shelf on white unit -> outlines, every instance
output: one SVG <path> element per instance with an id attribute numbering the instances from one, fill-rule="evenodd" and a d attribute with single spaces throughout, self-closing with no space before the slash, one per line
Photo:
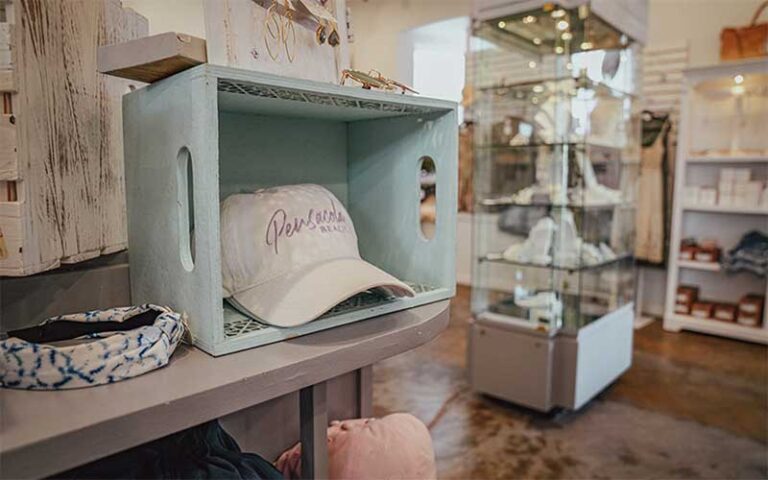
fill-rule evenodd
<path id="1" fill-rule="evenodd" d="M 760 326 L 753 327 L 710 319 L 702 319 L 687 315 L 674 314 L 673 320 L 677 327 L 686 330 L 724 336 L 737 339 L 768 344 L 768 329 Z"/>
<path id="2" fill-rule="evenodd" d="M 716 262 L 707 262 L 684 260 L 678 260 L 677 264 L 680 268 L 693 269 L 707 271 L 717 272 L 721 271 L 721 265 Z"/>
<path id="3" fill-rule="evenodd" d="M 690 205 L 683 205 L 683 210 L 722 213 L 751 214 L 754 215 L 768 215 L 768 209 L 760 207 L 723 206 L 719 205 Z"/>
<path id="4" fill-rule="evenodd" d="M 687 158 L 687 163 L 710 163 L 717 164 L 740 163 L 768 163 L 768 156 L 761 156 L 756 156 L 691 156 Z"/>

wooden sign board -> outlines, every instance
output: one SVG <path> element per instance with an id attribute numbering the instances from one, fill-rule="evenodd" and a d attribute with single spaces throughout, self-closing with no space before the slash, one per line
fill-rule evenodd
<path id="1" fill-rule="evenodd" d="M 282 44 L 277 49 L 273 49 L 273 55 L 280 55 L 275 61 L 269 54 L 266 43 L 265 21 L 267 17 L 267 9 L 273 0 L 204 0 L 208 63 L 264 72 L 290 77 L 334 83 L 338 83 L 343 69 L 349 68 L 349 57 L 346 20 L 346 0 L 328 0 L 326 7 L 336 17 L 341 44 L 332 48 L 327 42 L 321 45 L 317 43 L 314 30 L 304 22 L 295 21 L 293 27 L 295 34 L 295 45 L 292 50 L 294 59 L 290 61 Z M 282 10 L 283 0 L 278 0 L 278 7 Z"/>
<path id="2" fill-rule="evenodd" d="M 98 68 L 99 72 L 118 77 L 148 83 L 158 81 L 207 61 L 205 40 L 185 34 L 170 32 L 136 39 L 125 42 L 100 47 L 98 51 Z"/>

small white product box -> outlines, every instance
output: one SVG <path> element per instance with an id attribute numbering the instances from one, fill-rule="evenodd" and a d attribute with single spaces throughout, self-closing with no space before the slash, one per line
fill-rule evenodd
<path id="1" fill-rule="evenodd" d="M 760 204 L 763 188 L 763 183 L 759 181 L 753 181 L 743 184 L 743 195 L 745 203 L 745 206 L 755 207 Z"/>
<path id="2" fill-rule="evenodd" d="M 738 168 L 734 170 L 734 183 L 743 183 L 751 181 L 751 170 L 747 168 Z"/>
<path id="3" fill-rule="evenodd" d="M 736 170 L 732 168 L 720 168 L 719 178 L 721 183 L 733 183 L 735 176 L 734 171 Z"/>
<path id="4" fill-rule="evenodd" d="M 717 189 L 710 187 L 700 187 L 698 194 L 698 203 L 702 205 L 706 205 L 711 206 L 717 204 Z"/>
<path id="5" fill-rule="evenodd" d="M 700 187 L 696 186 L 686 186 L 684 190 L 684 197 L 685 203 L 690 204 L 695 204 L 698 200 L 699 195 Z"/>
<path id="6" fill-rule="evenodd" d="M 732 194 L 734 190 L 734 186 L 733 182 L 725 181 L 721 180 L 718 184 L 718 190 L 720 194 L 724 194 L 728 195 Z"/>

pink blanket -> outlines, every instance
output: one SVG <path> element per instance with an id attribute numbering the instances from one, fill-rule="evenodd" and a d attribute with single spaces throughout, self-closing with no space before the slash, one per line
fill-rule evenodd
<path id="1" fill-rule="evenodd" d="M 410 414 L 397 413 L 378 419 L 373 418 L 339 421 L 334 421 L 327 430 L 329 463 L 329 479 L 436 479 L 436 473 L 433 448 L 429 432 L 423 423 Z M 287 479 L 301 479 L 301 445 L 297 444 L 279 457 L 275 465 Z"/>

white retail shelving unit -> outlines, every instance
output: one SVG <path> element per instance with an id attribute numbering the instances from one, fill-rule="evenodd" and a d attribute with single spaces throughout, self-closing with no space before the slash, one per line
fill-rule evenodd
<path id="1" fill-rule="evenodd" d="M 737 303 L 743 294 L 756 293 L 768 295 L 768 280 L 748 272 L 729 274 L 719 264 L 683 260 L 679 258 L 680 241 L 688 237 L 717 240 L 724 253 L 735 246 L 745 233 L 754 230 L 768 232 L 768 208 L 764 205 L 708 205 L 686 201 L 684 192 L 687 186 L 716 187 L 721 168 L 749 168 L 753 179 L 765 182 L 768 178 L 768 143 L 760 132 L 768 118 L 768 59 L 724 63 L 716 66 L 685 70 L 677 158 L 677 163 L 664 325 L 666 331 L 688 330 L 743 340 L 768 344 L 768 309 L 764 304 L 762 324 L 754 327 L 679 314 L 675 312 L 676 292 L 679 285 L 697 285 L 700 289 L 700 298 L 709 301 Z M 763 92 L 744 103 L 738 97 L 746 90 Z M 706 97 L 706 105 L 696 104 Z M 701 150 L 710 150 L 702 155 Z"/>

